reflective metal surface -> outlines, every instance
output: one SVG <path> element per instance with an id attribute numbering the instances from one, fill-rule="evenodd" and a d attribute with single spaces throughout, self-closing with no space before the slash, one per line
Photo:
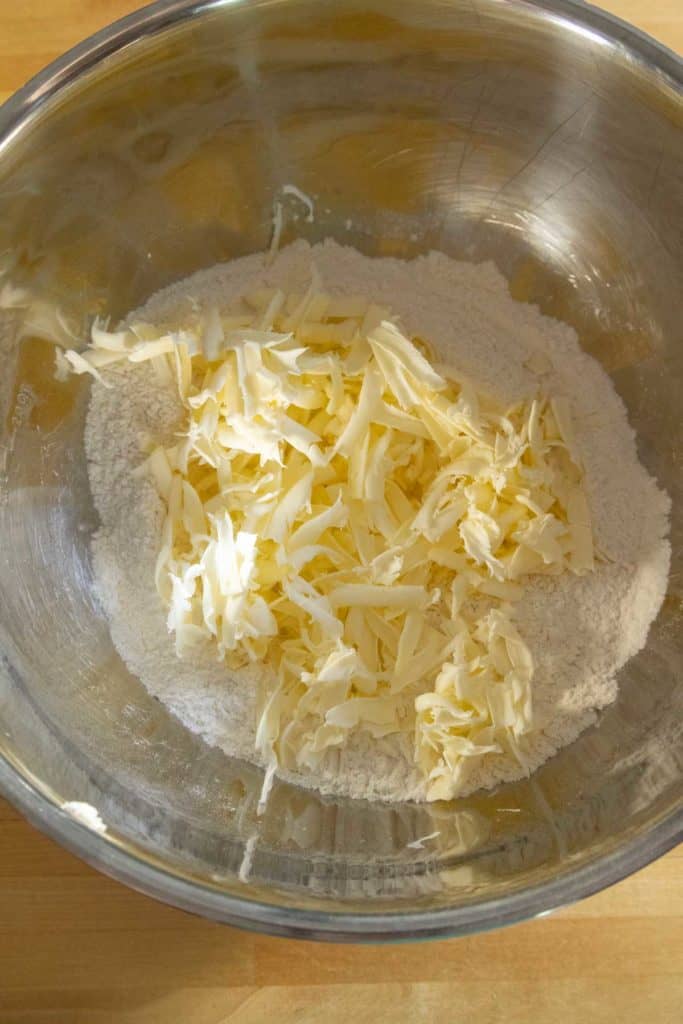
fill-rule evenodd
<path id="1" fill-rule="evenodd" d="M 187 732 L 127 673 L 113 647 L 92 587 L 89 535 L 96 526 L 80 439 L 88 385 L 53 381 L 51 351 L 20 311 L 2 313 L 0 330 L 0 786 L 34 822 L 104 870 L 168 901 L 219 919 L 274 932 L 343 939 L 457 934 L 530 916 L 603 887 L 664 851 L 677 840 L 681 802 L 680 569 L 680 426 L 683 170 L 681 64 L 673 55 L 610 17 L 570 0 L 425 0 L 401 3 L 252 0 L 248 2 L 156 4 L 85 43 L 34 80 L 0 111 L 0 251 L 13 286 L 24 286 L 78 331 L 98 312 L 116 318 L 163 285 L 202 267 L 267 246 L 274 196 L 288 182 L 315 196 L 317 216 L 311 225 L 290 208 L 285 236 L 335 237 L 370 254 L 409 256 L 433 247 L 469 260 L 493 259 L 508 279 L 513 294 L 576 326 L 584 345 L 610 372 L 639 434 L 643 460 L 674 498 L 674 561 L 669 594 L 646 649 L 622 673 L 620 698 L 593 728 L 526 782 L 451 804 L 383 806 L 324 798 L 279 783 L 261 821 L 255 814 L 261 772 L 226 757 Z M 69 799 L 96 805 L 108 828 L 106 837 L 90 832 L 59 809 Z M 248 882 L 237 880 L 247 841 L 257 838 Z M 408 845 L 436 831 L 428 849 Z"/>

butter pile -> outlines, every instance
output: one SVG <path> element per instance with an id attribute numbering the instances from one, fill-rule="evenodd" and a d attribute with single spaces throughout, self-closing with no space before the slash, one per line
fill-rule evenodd
<path id="1" fill-rule="evenodd" d="M 532 657 L 513 622 L 512 607 L 528 574 L 586 573 L 593 568 L 592 532 L 567 399 L 538 397 L 505 410 L 450 369 L 433 366 L 420 339 L 406 337 L 384 309 L 359 298 L 336 298 L 321 292 L 315 277 L 304 296 L 263 289 L 246 296 L 235 311 L 199 310 L 176 332 L 142 322 L 113 333 L 96 322 L 87 351 L 58 353 L 58 368 L 90 373 L 108 386 L 100 371 L 121 362 L 149 362 L 163 383 L 176 386 L 187 415 L 187 429 L 172 447 L 154 447 L 139 470 L 151 477 L 167 509 L 155 577 L 180 657 L 199 645 L 213 645 L 219 658 L 244 657 L 272 665 L 276 682 L 263 696 L 255 742 L 268 763 L 313 772 L 331 748 L 341 748 L 356 729 L 378 738 L 399 733 L 412 748 L 430 800 L 453 798 L 480 757 L 506 753 L 524 763 L 522 736 L 532 728 Z"/>

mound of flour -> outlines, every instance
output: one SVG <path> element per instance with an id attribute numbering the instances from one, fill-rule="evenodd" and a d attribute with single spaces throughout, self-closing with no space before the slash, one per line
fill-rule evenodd
<path id="1" fill-rule="evenodd" d="M 534 728 L 523 748 L 532 771 L 596 720 L 596 712 L 616 699 L 616 671 L 642 647 L 664 597 L 669 566 L 668 523 L 669 500 L 637 460 L 635 440 L 622 403 L 599 364 L 581 351 L 574 330 L 511 298 L 505 281 L 491 264 L 469 265 L 433 253 L 410 262 L 367 257 L 329 241 L 314 247 L 300 241 L 281 251 L 268 267 L 260 254 L 213 267 L 160 292 L 129 317 L 174 325 L 199 301 L 228 308 L 246 291 L 263 285 L 305 291 L 314 262 L 326 291 L 335 295 L 361 295 L 390 308 L 407 332 L 429 340 L 439 360 L 451 364 L 478 387 L 509 403 L 540 390 L 570 397 L 583 460 L 599 563 L 592 574 L 579 578 L 568 575 L 531 580 L 514 608 L 517 624 L 534 657 Z M 182 661 L 177 658 L 153 579 L 164 509 L 152 485 L 133 470 L 142 462 L 141 443 L 151 437 L 163 444 L 182 426 L 182 410 L 173 389 L 161 389 L 151 369 L 143 364 L 111 372 L 116 387 L 93 386 L 85 434 L 91 489 L 102 524 L 93 541 L 95 571 L 114 642 L 127 666 L 186 726 L 229 754 L 253 760 L 257 692 L 268 669 L 256 665 L 233 672 L 209 654 Z M 424 790 L 405 739 L 366 740 L 361 734 L 345 750 L 331 752 L 316 778 L 296 777 L 297 782 L 331 793 L 386 800 L 421 799 Z M 471 781 L 468 792 L 520 777 L 520 764 L 502 755 L 488 755 Z"/>

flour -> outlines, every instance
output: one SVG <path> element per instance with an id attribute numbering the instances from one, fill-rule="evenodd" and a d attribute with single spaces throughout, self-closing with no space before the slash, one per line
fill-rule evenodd
<path id="1" fill-rule="evenodd" d="M 541 315 L 535 307 L 514 302 L 494 265 L 464 265 L 435 252 L 411 262 L 390 259 L 372 260 L 330 241 L 313 248 L 301 241 L 280 252 L 268 266 L 260 254 L 210 268 L 154 296 L 130 318 L 176 325 L 199 301 L 230 308 L 246 290 L 276 285 L 286 291 L 304 291 L 314 262 L 326 291 L 336 295 L 361 295 L 388 307 L 407 332 L 428 340 L 439 360 L 452 365 L 478 388 L 508 403 L 542 391 L 571 398 L 578 443 L 582 454 L 599 563 L 592 575 L 532 578 L 514 609 L 517 625 L 534 658 L 534 728 L 521 745 L 530 772 L 596 720 L 597 711 L 616 699 L 618 669 L 642 647 L 665 594 L 669 562 L 667 531 L 669 500 L 640 464 L 624 406 L 598 363 L 581 351 L 573 329 Z M 142 462 L 141 441 L 167 442 L 182 425 L 182 409 L 173 389 L 159 384 L 148 365 L 128 365 L 107 375 L 115 387 L 93 386 L 85 438 L 92 493 L 102 524 L 93 541 L 94 566 L 114 643 L 132 673 L 188 727 L 231 755 L 255 761 L 253 745 L 259 691 L 270 671 L 261 666 L 227 667 L 208 652 L 183 662 L 177 658 L 153 580 L 164 509 L 150 481 L 131 472 Z M 423 783 L 413 764 L 412 746 L 404 737 L 373 740 L 361 733 L 343 751 L 331 751 L 314 779 L 295 776 L 295 781 L 331 793 L 387 800 L 422 799 Z M 469 791 L 517 778 L 522 774 L 519 763 L 503 755 L 487 755 L 469 781 Z"/>

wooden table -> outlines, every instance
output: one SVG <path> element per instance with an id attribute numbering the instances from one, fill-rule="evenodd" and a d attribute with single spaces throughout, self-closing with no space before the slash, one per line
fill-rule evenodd
<path id="1" fill-rule="evenodd" d="M 615 887 L 547 919 L 468 939 L 397 947 L 336 947 L 259 937 L 198 920 L 135 893 L 93 871 L 28 826 L 7 804 L 0 801 L 0 1024 L 263 1024 L 332 1024 L 390 1022 L 394 1024 L 560 1024 L 578 1022 L 589 1024 L 672 1024 L 679 1022 L 683 997 L 683 849 L 679 849 Z M 0 100 L 74 42 L 139 5 L 133 0 L 5 0 L 0 5 Z M 683 48 L 683 0 L 604 0 L 603 6 L 633 22 L 680 52 Z"/>

